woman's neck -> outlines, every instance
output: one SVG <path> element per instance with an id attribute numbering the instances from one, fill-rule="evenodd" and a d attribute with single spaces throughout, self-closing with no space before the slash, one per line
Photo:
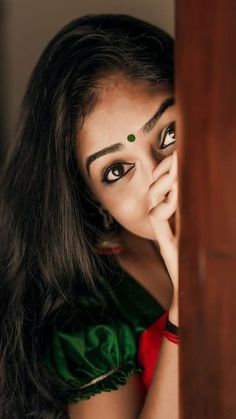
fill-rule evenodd
<path id="1" fill-rule="evenodd" d="M 129 253 L 129 254 L 133 254 L 137 255 L 137 250 L 140 249 L 145 250 L 147 247 L 150 251 L 150 247 L 154 250 L 155 254 L 159 256 L 160 255 L 159 246 L 157 241 L 148 239 L 137 235 L 123 228 L 122 228 L 119 233 L 119 238 L 121 242 L 125 248 L 125 251 Z"/>

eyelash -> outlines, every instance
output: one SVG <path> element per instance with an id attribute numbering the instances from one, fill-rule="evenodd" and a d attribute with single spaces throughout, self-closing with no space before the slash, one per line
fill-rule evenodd
<path id="1" fill-rule="evenodd" d="M 114 163 L 106 169 L 102 177 L 101 181 L 106 184 L 110 184 L 116 182 L 127 174 L 135 165 L 134 163 L 129 163 L 120 161 Z M 121 176 L 116 179 L 112 180 L 108 180 L 107 175 L 108 177 L 109 172 L 117 166 L 121 166 L 122 164 L 125 165 L 130 165 L 131 167 Z M 164 142 L 167 134 L 172 132 L 173 130 L 175 133 L 175 122 L 172 122 L 167 128 L 162 131 L 160 136 L 159 137 L 159 141 L 160 149 L 164 149 L 167 148 L 172 145 L 175 141 L 168 145 L 163 147 Z M 163 138 L 163 142 L 162 140 Z"/>
<path id="2" fill-rule="evenodd" d="M 173 130 L 175 134 L 175 122 L 173 122 L 164 130 L 163 130 L 160 136 L 160 141 L 161 141 L 163 137 L 164 139 L 160 145 L 160 149 L 164 149 L 168 147 L 173 144 L 174 141 L 170 144 L 166 146 L 162 147 L 163 144 L 165 139 L 166 135 L 172 132 Z M 163 134 L 164 131 L 164 136 Z"/>

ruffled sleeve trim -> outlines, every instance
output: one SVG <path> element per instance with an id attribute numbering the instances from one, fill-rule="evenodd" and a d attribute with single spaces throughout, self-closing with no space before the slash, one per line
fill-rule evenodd
<path id="1" fill-rule="evenodd" d="M 137 373 L 143 373 L 143 368 L 132 363 L 124 365 L 120 365 L 104 374 L 97 377 L 90 381 L 90 382 L 78 387 L 76 383 L 71 383 L 75 389 L 75 393 L 68 402 L 71 403 L 75 403 L 81 400 L 88 400 L 90 397 L 103 392 L 109 392 L 114 390 L 118 390 L 120 386 L 126 384 L 129 377 L 130 376 Z"/>

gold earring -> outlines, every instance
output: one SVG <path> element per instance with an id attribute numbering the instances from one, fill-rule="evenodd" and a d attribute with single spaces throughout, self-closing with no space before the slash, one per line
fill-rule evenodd
<path id="1" fill-rule="evenodd" d="M 110 230 L 110 226 L 114 224 L 114 220 L 110 213 L 104 208 L 100 206 L 98 210 L 101 215 L 102 215 L 103 219 L 103 224 L 106 231 L 105 236 L 97 242 L 95 247 L 98 254 L 108 254 L 106 255 L 117 254 L 122 253 L 125 249 L 123 245 L 120 241 L 115 232 Z"/>

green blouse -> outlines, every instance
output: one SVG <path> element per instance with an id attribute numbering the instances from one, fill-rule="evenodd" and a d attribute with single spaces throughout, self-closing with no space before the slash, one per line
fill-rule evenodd
<path id="1" fill-rule="evenodd" d="M 80 303 L 76 313 L 60 313 L 53 325 L 51 334 L 47 339 L 47 345 L 43 361 L 48 370 L 58 375 L 73 387 L 73 395 L 67 403 L 72 403 L 82 400 L 88 399 L 93 395 L 106 391 L 116 390 L 120 385 L 125 384 L 130 374 L 143 372 L 143 368 L 138 362 L 137 357 L 139 336 L 146 329 L 166 311 L 154 297 L 129 274 L 118 266 L 112 274 L 112 282 L 100 278 L 105 285 L 102 299 L 98 299 L 95 295 L 88 295 L 80 297 Z"/>

